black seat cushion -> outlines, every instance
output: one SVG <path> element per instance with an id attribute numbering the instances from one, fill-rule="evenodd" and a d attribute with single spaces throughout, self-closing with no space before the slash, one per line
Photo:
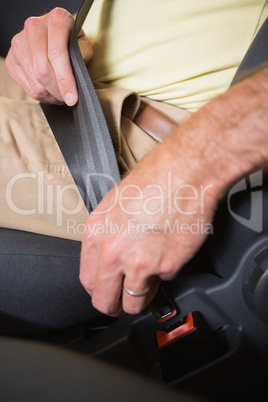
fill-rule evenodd
<path id="1" fill-rule="evenodd" d="M 101 315 L 92 307 L 90 297 L 80 283 L 79 278 L 80 242 L 51 237 L 8 229 L 0 229 L 0 334 L 7 334 L 16 332 L 41 331 L 60 329 L 78 325 Z"/>

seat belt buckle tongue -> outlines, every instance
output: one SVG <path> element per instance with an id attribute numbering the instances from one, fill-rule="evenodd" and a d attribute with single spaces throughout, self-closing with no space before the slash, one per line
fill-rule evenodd
<path id="1" fill-rule="evenodd" d="M 174 304 L 171 300 L 166 294 L 162 288 L 161 287 L 153 301 L 148 306 L 150 310 L 159 323 L 164 322 L 172 318 L 177 315 L 177 310 Z"/>

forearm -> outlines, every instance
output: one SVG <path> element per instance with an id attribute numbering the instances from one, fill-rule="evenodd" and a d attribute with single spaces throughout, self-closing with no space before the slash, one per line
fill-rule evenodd
<path id="1" fill-rule="evenodd" d="M 215 99 L 197 112 L 183 125 L 174 134 L 165 144 L 172 153 L 177 150 L 184 155 L 185 162 L 196 176 L 199 169 L 205 183 L 213 184 L 215 196 L 219 199 L 233 183 L 246 174 L 266 167 L 268 163 L 268 71 L 267 68 L 252 77 L 233 87 L 221 96 Z"/>

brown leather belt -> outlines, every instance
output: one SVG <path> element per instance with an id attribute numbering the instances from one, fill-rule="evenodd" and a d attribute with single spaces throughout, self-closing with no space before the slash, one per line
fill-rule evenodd
<path id="1" fill-rule="evenodd" d="M 152 106 L 142 101 L 140 107 L 133 121 L 136 125 L 144 131 L 156 141 L 161 142 L 166 138 L 172 134 L 179 125 L 179 123 L 174 120 L 169 116 L 163 112 Z"/>

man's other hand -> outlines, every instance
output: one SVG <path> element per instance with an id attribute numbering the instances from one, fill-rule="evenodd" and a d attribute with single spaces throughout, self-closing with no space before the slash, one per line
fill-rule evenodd
<path id="1" fill-rule="evenodd" d="M 11 43 L 11 47 L 6 58 L 6 64 L 8 71 L 11 76 L 32 98 L 46 103 L 59 104 L 65 103 L 71 107 L 78 102 L 78 96 L 76 84 L 71 65 L 68 49 L 68 42 L 74 23 L 74 18 L 67 10 L 60 8 L 55 8 L 46 15 L 39 17 L 31 17 L 26 20 L 24 25 L 24 29 L 13 38 Z M 91 44 L 81 30 L 78 39 L 80 48 L 84 59 L 87 64 L 93 53 L 93 49 Z"/>

